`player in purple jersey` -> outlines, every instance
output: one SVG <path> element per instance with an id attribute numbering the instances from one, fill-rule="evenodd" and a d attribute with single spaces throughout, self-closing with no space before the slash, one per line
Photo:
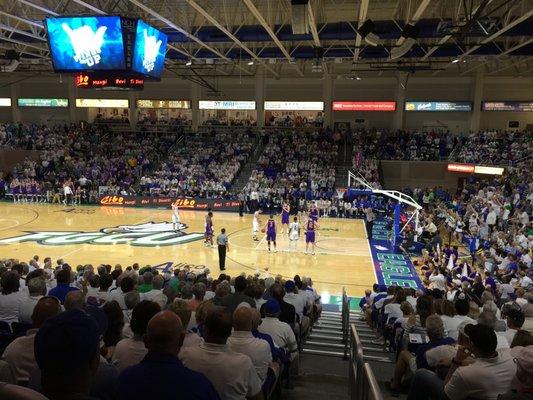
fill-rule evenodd
<path id="1" fill-rule="evenodd" d="M 273 242 L 274 248 L 274 252 L 276 252 L 276 225 L 272 215 L 270 215 L 268 222 L 267 220 L 266 229 L 266 237 L 268 246 L 268 250 L 270 253 L 271 249 L 271 242 Z"/>
<path id="2" fill-rule="evenodd" d="M 213 225 L 212 218 L 213 214 L 210 210 L 206 216 L 205 225 L 205 232 L 204 236 L 205 238 L 204 242 L 204 245 L 209 247 L 213 247 Z"/>
<path id="3" fill-rule="evenodd" d="M 11 183 L 10 186 L 12 193 L 14 202 L 15 202 L 19 201 L 20 197 L 20 184 L 18 179 L 16 178 L 14 178 Z"/>
<path id="4" fill-rule="evenodd" d="M 315 203 L 314 202 L 311 206 L 311 209 L 309 213 L 309 218 L 315 222 L 319 221 L 318 220 L 319 213 L 317 207 Z"/>
<path id="5" fill-rule="evenodd" d="M 312 248 L 312 253 L 310 254 L 314 255 L 315 253 L 315 233 L 319 226 L 318 226 L 317 222 L 310 218 L 309 218 L 305 226 L 306 232 L 306 249 L 305 253 L 308 254 L 309 248 L 310 243 Z"/>
<path id="6" fill-rule="evenodd" d="M 281 233 L 285 233 L 285 226 L 287 229 L 287 235 L 289 232 L 289 225 L 290 209 L 290 205 L 286 202 L 284 202 L 282 206 L 281 219 L 282 230 Z"/>

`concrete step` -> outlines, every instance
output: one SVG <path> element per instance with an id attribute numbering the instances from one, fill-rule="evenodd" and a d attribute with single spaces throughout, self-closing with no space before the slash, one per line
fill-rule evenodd
<path id="1" fill-rule="evenodd" d="M 315 332 L 319 334 L 334 334 L 332 335 L 338 334 L 342 334 L 342 330 L 340 329 L 328 329 L 320 327 L 316 327 L 316 325 L 313 329 L 313 332 Z"/>
<path id="2" fill-rule="evenodd" d="M 342 334 L 334 334 L 336 335 L 329 334 L 325 334 L 315 333 L 314 331 L 309 335 L 309 339 L 319 339 L 342 342 Z"/>
<path id="3" fill-rule="evenodd" d="M 341 343 L 324 342 L 320 341 L 308 340 L 305 343 L 304 348 L 306 348 L 309 346 L 322 347 L 333 348 L 337 348 L 344 349 L 345 345 Z"/>
<path id="4" fill-rule="evenodd" d="M 381 362 L 385 363 L 394 364 L 395 362 L 389 358 L 384 356 L 383 356 L 364 355 L 363 354 L 363 359 L 366 361 L 370 361 Z"/>
<path id="5" fill-rule="evenodd" d="M 335 357 L 344 358 L 344 352 L 339 352 L 323 350 L 309 349 L 305 349 L 305 347 L 302 351 L 302 353 L 307 354 L 319 355 L 324 356 L 328 356 Z"/>

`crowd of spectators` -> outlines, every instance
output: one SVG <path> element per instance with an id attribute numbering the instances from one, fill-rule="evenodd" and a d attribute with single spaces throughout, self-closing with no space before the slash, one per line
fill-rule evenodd
<path id="1" fill-rule="evenodd" d="M 280 127 L 293 127 L 297 128 L 306 127 L 322 127 L 324 121 L 322 112 L 319 112 L 315 115 L 307 114 L 309 115 L 302 115 L 296 112 L 268 112 L 266 116 L 265 126 Z"/>
<path id="2" fill-rule="evenodd" d="M 188 267 L 171 271 L 163 271 L 134 264 L 125 268 L 119 265 L 79 265 L 74 269 L 60 259 L 53 266 L 51 258 L 41 259 L 36 256 L 27 263 L 12 259 L 5 259 L 0 262 L 0 336 L 1 340 L 0 381 L 30 388 L 42 393 L 50 399 L 141 399 L 145 398 L 260 399 L 281 388 L 280 382 L 298 371 L 298 356 L 302 341 L 321 311 L 320 298 L 314 289 L 310 278 L 295 276 L 293 280 L 283 280 L 281 276 L 261 278 L 257 275 L 231 277 L 225 273 L 213 278 L 208 269 L 192 270 Z"/>
<path id="3" fill-rule="evenodd" d="M 338 143 L 333 136 L 317 131 L 306 133 L 296 132 L 278 132 L 263 137 L 266 142 L 262 155 L 258 159 L 256 168 L 252 172 L 248 182 L 242 191 L 259 199 L 278 198 L 284 198 L 291 196 L 296 199 L 301 198 L 308 200 L 324 197 L 330 198 L 334 195 L 335 181 L 335 167 L 338 156 Z"/>
<path id="4" fill-rule="evenodd" d="M 213 197 L 223 197 L 228 195 L 228 191 L 233 181 L 252 153 L 256 136 L 249 132 L 230 132 L 220 133 L 208 132 L 189 136 L 171 151 L 166 157 L 157 170 L 141 177 L 139 184 L 144 194 Z"/>

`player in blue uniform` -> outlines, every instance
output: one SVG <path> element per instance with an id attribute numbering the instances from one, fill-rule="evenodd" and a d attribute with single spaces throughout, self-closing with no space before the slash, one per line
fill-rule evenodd
<path id="1" fill-rule="evenodd" d="M 315 253 L 315 233 L 319 226 L 318 226 L 317 222 L 310 218 L 307 222 L 305 227 L 306 229 L 306 249 L 305 253 L 308 254 L 309 248 L 310 243 L 312 248 L 312 253 L 310 254 L 314 255 Z"/>
<path id="2" fill-rule="evenodd" d="M 289 233 L 289 225 L 290 209 L 290 205 L 286 202 L 284 202 L 282 206 L 281 219 L 282 230 L 281 234 L 285 233 L 285 226 L 287 229 L 287 233 Z"/>
<path id="3" fill-rule="evenodd" d="M 272 215 L 270 215 L 268 222 L 267 220 L 266 229 L 266 237 L 268 246 L 268 250 L 270 253 L 271 249 L 271 242 L 273 242 L 274 248 L 274 252 L 276 252 L 276 225 Z"/>

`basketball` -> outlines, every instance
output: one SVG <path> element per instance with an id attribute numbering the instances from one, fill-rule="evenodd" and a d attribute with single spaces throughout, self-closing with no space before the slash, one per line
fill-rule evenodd
<path id="1" fill-rule="evenodd" d="M 265 228 L 262 228 L 261 231 L 263 233 L 265 233 L 266 232 Z"/>

